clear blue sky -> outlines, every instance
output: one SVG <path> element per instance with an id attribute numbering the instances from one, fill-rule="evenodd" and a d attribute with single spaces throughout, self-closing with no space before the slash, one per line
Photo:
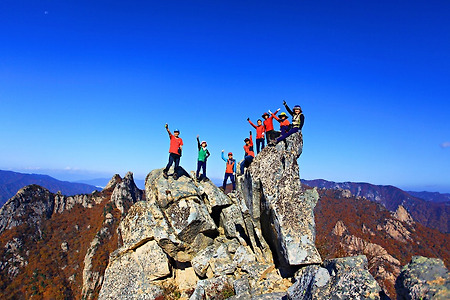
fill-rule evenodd
<path id="1" fill-rule="evenodd" d="M 212 155 L 208 162 L 208 177 L 222 179 L 225 167 L 220 157 L 221 149 L 234 152 L 239 159 L 243 156 L 243 141 L 251 128 L 245 118 L 256 121 L 265 110 L 281 108 L 283 98 L 291 105 L 300 104 L 305 114 L 304 151 L 300 159 L 300 177 L 307 179 L 321 178 L 336 181 L 357 181 L 393 185 L 408 189 L 450 192 L 450 1 L 105 1 L 21 1 L 3 0 L 0 4 L 0 169 L 49 174 L 61 179 L 76 179 L 106 177 L 132 171 L 136 178 L 143 178 L 151 169 L 164 167 L 167 162 L 169 142 L 163 124 L 167 122 L 172 129 L 179 128 L 185 144 L 181 165 L 190 171 L 196 168 L 196 134 L 208 141 Z"/>

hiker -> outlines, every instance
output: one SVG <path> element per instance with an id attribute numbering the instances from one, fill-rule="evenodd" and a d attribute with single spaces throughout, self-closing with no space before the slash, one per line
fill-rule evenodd
<path id="1" fill-rule="evenodd" d="M 244 168 L 249 167 L 254 158 L 255 154 L 254 155 L 253 146 L 252 133 L 250 130 L 250 136 L 244 140 L 245 144 L 243 147 L 245 152 L 244 158 L 245 159 L 241 162 L 240 167 L 241 174 L 244 174 Z"/>
<path id="2" fill-rule="evenodd" d="M 232 183 L 232 190 L 234 191 L 236 187 L 235 186 L 235 178 L 234 174 L 236 171 L 236 162 L 234 158 L 233 160 L 233 156 L 232 152 L 228 152 L 228 159 L 225 159 L 224 154 L 224 150 L 222 150 L 222 158 L 226 163 L 226 169 L 222 187 L 223 190 L 225 190 L 226 184 L 229 177 Z"/>
<path id="3" fill-rule="evenodd" d="M 263 123 L 265 128 L 266 138 L 267 144 L 268 144 L 276 138 L 275 135 L 276 134 L 274 130 L 273 123 L 273 116 L 269 115 L 269 113 L 265 112 L 262 116 L 263 120 L 264 119 Z M 281 109 L 277 109 L 274 114 L 279 113 L 277 112 Z"/>
<path id="4" fill-rule="evenodd" d="M 283 104 L 288 112 L 292 117 L 292 128 L 284 134 L 283 134 L 277 139 L 277 143 L 284 140 L 289 136 L 299 131 L 301 131 L 304 124 L 304 116 L 301 109 L 300 105 L 295 105 L 293 108 L 293 112 L 286 103 L 287 102 L 283 100 Z"/>
<path id="5" fill-rule="evenodd" d="M 288 131 L 289 129 L 290 122 L 289 122 L 287 114 L 285 112 L 281 112 L 278 116 L 278 117 L 273 113 L 272 113 L 269 111 L 272 115 L 280 124 L 280 133 L 282 134 Z"/>
<path id="6" fill-rule="evenodd" d="M 197 135 L 198 151 L 198 161 L 196 175 L 197 180 L 200 181 L 201 179 L 205 180 L 206 178 L 206 165 L 207 159 L 210 155 L 210 154 L 207 148 L 206 149 L 207 145 L 206 141 L 202 141 L 200 144 L 199 135 Z M 201 177 L 199 177 L 200 169 L 203 168 L 203 173 Z"/>
<path id="7" fill-rule="evenodd" d="M 257 124 L 256 126 L 250 119 L 251 118 L 247 118 L 247 120 L 250 124 L 252 126 L 255 128 L 257 133 L 256 138 L 256 146 L 257 154 L 265 147 L 264 140 L 265 128 L 262 124 L 262 122 L 259 118 L 257 121 L 258 126 Z"/>
<path id="8" fill-rule="evenodd" d="M 179 137 L 180 131 L 177 129 L 175 129 L 173 134 L 170 132 L 168 124 L 166 122 L 165 127 L 169 135 L 170 141 L 169 155 L 169 159 L 168 163 L 166 167 L 163 171 L 163 175 L 167 180 L 168 176 L 168 171 L 174 162 L 175 164 L 173 176 L 175 180 L 177 180 L 179 175 L 178 174 L 180 160 L 182 153 L 183 140 Z"/>

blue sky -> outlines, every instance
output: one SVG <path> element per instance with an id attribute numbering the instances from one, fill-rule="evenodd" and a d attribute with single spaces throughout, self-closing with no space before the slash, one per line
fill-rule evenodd
<path id="1" fill-rule="evenodd" d="M 305 114 L 304 151 L 299 160 L 301 177 L 307 179 L 321 178 L 336 181 L 355 181 L 394 185 L 405 189 L 450 192 L 450 40 L 449 1 L 131 1 L 5 1 L 0 2 L 0 118 L 2 126 L 0 133 L 0 169 L 52 175 L 65 180 L 105 177 L 132 171 L 136 178 L 143 178 L 152 169 L 164 167 L 167 162 L 169 141 L 163 125 L 167 122 L 172 129 L 179 128 L 185 144 L 181 165 L 190 171 L 196 168 L 196 134 L 208 141 L 211 157 L 208 162 L 208 176 L 222 179 L 225 167 L 220 157 L 221 149 L 234 152 L 237 159 L 243 156 L 243 141 L 251 128 L 246 121 L 247 116 L 256 121 L 265 110 L 281 108 L 283 98 L 291 105 L 300 104 Z"/>

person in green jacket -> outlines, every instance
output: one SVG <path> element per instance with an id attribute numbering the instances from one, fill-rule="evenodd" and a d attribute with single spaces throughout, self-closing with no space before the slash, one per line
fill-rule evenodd
<path id="1" fill-rule="evenodd" d="M 202 141 L 200 144 L 199 135 L 197 135 L 198 151 L 198 161 L 196 175 L 197 180 L 199 181 L 203 179 L 206 179 L 206 167 L 207 159 L 210 155 L 210 154 L 207 148 L 206 149 L 207 145 L 206 141 Z M 199 177 L 199 174 L 201 169 L 203 169 L 203 173 L 201 177 Z"/>

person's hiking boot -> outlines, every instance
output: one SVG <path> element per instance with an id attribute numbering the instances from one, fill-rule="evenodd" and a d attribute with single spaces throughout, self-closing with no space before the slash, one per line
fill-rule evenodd
<path id="1" fill-rule="evenodd" d="M 163 170 L 163 177 L 166 179 L 168 179 L 168 175 L 166 170 Z"/>
<path id="2" fill-rule="evenodd" d="M 179 174 L 175 173 L 173 175 L 174 180 L 177 180 L 178 179 L 178 175 Z"/>
<path id="3" fill-rule="evenodd" d="M 208 178 L 206 176 L 201 179 L 203 182 L 207 182 L 208 180 Z"/>

